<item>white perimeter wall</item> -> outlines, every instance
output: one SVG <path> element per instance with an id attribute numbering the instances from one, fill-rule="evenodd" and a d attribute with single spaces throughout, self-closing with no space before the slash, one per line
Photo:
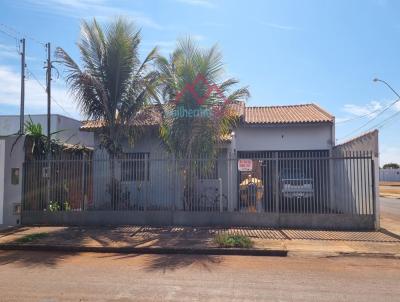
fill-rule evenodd
<path id="1" fill-rule="evenodd" d="M 4 181 L 5 161 L 5 140 L 0 140 L 0 225 L 3 224 L 3 216 L 4 198 Z"/>

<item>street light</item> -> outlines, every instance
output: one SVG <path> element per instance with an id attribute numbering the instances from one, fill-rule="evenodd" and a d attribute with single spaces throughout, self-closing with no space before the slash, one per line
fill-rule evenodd
<path id="1" fill-rule="evenodd" d="M 373 81 L 376 82 L 381 82 L 385 84 L 388 88 L 396 94 L 399 99 L 400 99 L 400 95 L 385 81 L 377 78 L 374 78 Z"/>

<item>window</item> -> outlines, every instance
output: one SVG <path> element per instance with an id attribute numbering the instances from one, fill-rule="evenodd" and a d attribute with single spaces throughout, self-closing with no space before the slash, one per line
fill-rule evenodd
<path id="1" fill-rule="evenodd" d="M 149 153 L 140 152 L 142 153 L 126 153 L 122 155 L 121 160 L 121 181 L 149 181 Z"/>

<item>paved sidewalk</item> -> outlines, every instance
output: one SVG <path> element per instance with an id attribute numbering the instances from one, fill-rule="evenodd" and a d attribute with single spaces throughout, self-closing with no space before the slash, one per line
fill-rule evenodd
<path id="1" fill-rule="evenodd" d="M 383 230 L 379 232 L 328 231 L 280 229 L 246 228 L 207 228 L 177 227 L 161 227 L 122 226 L 116 227 L 24 227 L 0 233 L 0 249 L 9 246 L 22 246 L 37 247 L 41 249 L 48 247 L 57 247 L 57 249 L 74 250 L 81 248 L 94 248 L 100 252 L 102 248 L 108 251 L 120 249 L 126 252 L 131 251 L 156 250 L 161 253 L 164 248 L 170 253 L 174 250 L 181 252 L 186 249 L 193 253 L 197 250 L 201 253 L 216 252 L 220 250 L 213 241 L 214 236 L 219 233 L 241 234 L 250 237 L 254 243 L 253 249 L 247 251 L 248 255 L 251 251 L 259 252 L 264 251 L 279 251 L 291 254 L 301 253 L 326 256 L 346 254 L 363 255 L 374 255 L 396 257 L 400 257 L 400 236 Z M 46 233 L 42 236 L 32 234 Z"/>

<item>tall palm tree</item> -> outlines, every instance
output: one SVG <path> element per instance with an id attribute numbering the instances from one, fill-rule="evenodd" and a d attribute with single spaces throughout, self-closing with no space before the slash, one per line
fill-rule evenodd
<path id="1" fill-rule="evenodd" d="M 106 27 L 102 29 L 95 18 L 92 22 L 82 21 L 80 38 L 77 44 L 81 55 L 82 67 L 72 59 L 70 55 L 60 47 L 56 49 L 56 55 L 66 69 L 66 81 L 83 115 L 89 119 L 99 120 L 102 124 L 101 132 L 102 144 L 112 156 L 121 151 L 121 139 L 134 137 L 135 128 L 129 127 L 129 123 L 135 115 L 151 98 L 157 78 L 157 73 L 149 69 L 150 63 L 156 58 L 157 48 L 153 49 L 141 63 L 139 58 L 138 49 L 141 41 L 140 32 L 133 24 L 122 18 L 118 18 Z"/>
<path id="2" fill-rule="evenodd" d="M 159 55 L 157 63 L 160 74 L 159 78 L 160 82 L 162 100 L 168 106 L 162 106 L 164 115 L 163 123 L 161 128 L 160 135 L 169 151 L 179 158 L 194 158 L 200 156 L 215 157 L 220 140 L 230 134 L 238 116 L 232 105 L 240 101 L 244 101 L 250 96 L 247 87 L 231 90 L 239 81 L 231 78 L 224 79 L 224 67 L 221 54 L 216 46 L 205 50 L 201 49 L 191 39 L 187 38 L 179 41 L 177 47 L 168 59 Z M 200 110 L 205 114 L 189 115 L 191 114 L 179 114 L 191 111 Z M 193 85 L 197 96 L 187 88 Z"/>
<path id="3" fill-rule="evenodd" d="M 66 81 L 81 111 L 86 118 L 97 120 L 101 123 L 101 145 L 104 146 L 110 156 L 110 165 L 111 177 L 108 189 L 111 199 L 112 208 L 116 210 L 119 200 L 120 192 L 120 186 L 115 176 L 114 158 L 122 150 L 122 141 L 127 138 L 132 142 L 140 129 L 131 126 L 136 113 L 148 103 L 154 93 L 154 88 L 157 81 L 157 72 L 150 70 L 150 64 L 157 56 L 157 48 L 153 49 L 142 62 L 139 57 L 138 50 L 141 41 L 140 32 L 133 24 L 122 18 L 118 18 L 106 27 L 102 28 L 94 18 L 92 22 L 82 21 L 80 38 L 77 44 L 81 55 L 82 67 L 72 59 L 68 53 L 61 48 L 56 48 L 56 55 L 66 69 Z"/>
<path id="4" fill-rule="evenodd" d="M 198 47 L 191 39 L 187 38 L 179 41 L 176 49 L 168 59 L 160 56 L 157 60 L 157 64 L 160 74 L 159 78 L 160 84 L 159 89 L 164 105 L 160 106 L 163 112 L 163 122 L 160 129 L 160 135 L 167 150 L 181 160 L 181 175 L 184 186 L 183 195 L 185 209 L 193 210 L 201 208 L 201 202 L 195 199 L 197 195 L 193 180 L 199 172 L 208 174 L 215 166 L 219 143 L 230 134 L 237 120 L 238 116 L 233 108 L 238 101 L 245 101 L 249 96 L 248 88 L 231 89 L 239 81 L 235 79 L 224 79 L 224 66 L 222 62 L 222 56 L 216 46 L 205 50 Z"/>

